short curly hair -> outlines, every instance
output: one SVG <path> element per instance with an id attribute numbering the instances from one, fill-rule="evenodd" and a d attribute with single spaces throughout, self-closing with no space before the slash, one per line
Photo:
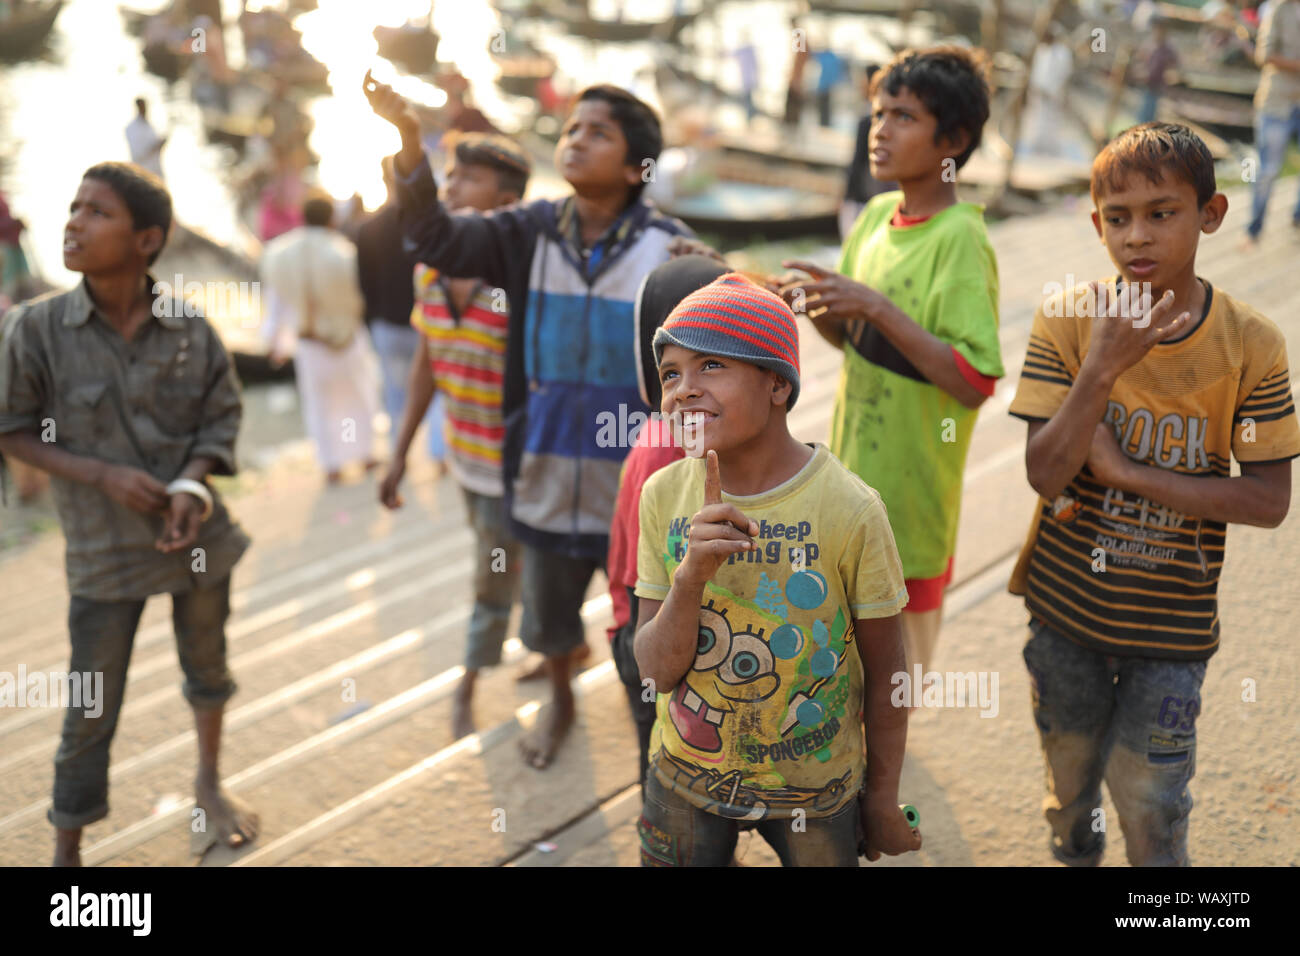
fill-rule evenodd
<path id="1" fill-rule="evenodd" d="M 989 60 L 984 50 L 945 45 L 919 50 L 903 50 L 871 78 L 870 93 L 872 98 L 881 87 L 892 96 L 897 96 L 903 87 L 912 92 L 936 119 L 935 144 L 957 141 L 957 134 L 964 131 L 970 136 L 966 147 L 954 160 L 959 170 L 980 145 L 983 128 L 990 115 Z"/>

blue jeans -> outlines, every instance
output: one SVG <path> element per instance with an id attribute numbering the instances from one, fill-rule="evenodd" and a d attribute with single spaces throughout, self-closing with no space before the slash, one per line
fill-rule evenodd
<path id="1" fill-rule="evenodd" d="M 1257 114 L 1255 124 L 1255 138 L 1259 163 L 1252 195 L 1251 220 L 1248 227 L 1248 234 L 1253 238 L 1257 238 L 1262 230 L 1271 191 L 1285 160 L 1288 144 L 1293 141 L 1300 145 L 1300 103 L 1292 107 L 1290 115 L 1282 117 Z M 1292 216 L 1294 223 L 1300 224 L 1300 191 Z"/>
<path id="2" fill-rule="evenodd" d="M 382 395 L 384 408 L 391 422 L 390 441 L 395 443 L 401 426 L 406 398 L 412 357 L 417 349 L 423 346 L 422 338 L 417 330 L 409 326 L 400 326 L 381 320 L 375 320 L 369 326 L 370 336 L 379 361 L 382 379 Z M 425 415 L 430 457 L 440 463 L 446 456 L 442 394 L 438 391 Z"/>
<path id="3" fill-rule="evenodd" d="M 1188 866 L 1187 826 L 1193 802 L 1188 785 L 1194 774 L 1196 747 L 1195 723 L 1201 708 L 1200 691 L 1207 663 L 1107 656 L 1081 646 L 1034 618 L 1023 654 L 1030 675 L 1033 709 L 1046 762 L 1048 791 L 1043 804 L 1052 833 L 1052 852 L 1057 859 L 1070 865 L 1098 865 L 1104 849 L 1106 824 L 1100 808 L 1103 778 L 1118 811 L 1129 862 L 1135 866 Z"/>
<path id="4" fill-rule="evenodd" d="M 55 827 L 75 830 L 108 816 L 109 752 L 125 693 L 128 665 L 145 599 L 122 601 L 96 601 L 73 595 L 69 607 L 71 658 L 69 672 L 87 672 L 103 674 L 102 712 L 94 718 L 81 709 L 66 709 L 60 745 L 54 758 L 55 772 L 52 807 L 46 816 Z M 237 689 L 227 668 L 225 623 L 229 615 L 230 576 L 208 588 L 172 595 L 173 623 L 183 677 L 182 692 L 194 709 L 221 708 Z"/>
<path id="5" fill-rule="evenodd" d="M 680 866 L 725 867 L 731 860 L 738 840 L 739 822 L 702 810 L 671 791 L 661 783 L 652 769 L 647 776 L 644 791 L 643 813 L 638 822 L 642 866 Z M 800 821 L 785 818 L 764 820 L 754 827 L 778 855 L 784 866 L 858 866 L 858 847 L 860 836 L 859 805 L 856 797 L 828 817 L 808 817 Z"/>
<path id="6" fill-rule="evenodd" d="M 1135 124 L 1140 125 L 1155 120 L 1160 96 L 1159 92 L 1149 88 L 1143 91 L 1142 98 Z"/>
<path id="7" fill-rule="evenodd" d="M 472 671 L 499 664 L 512 606 L 519 594 L 521 547 L 509 533 L 503 498 L 482 495 L 462 488 L 468 518 L 475 536 L 474 595 L 475 600 L 469 628 L 465 666 L 466 670 Z"/>

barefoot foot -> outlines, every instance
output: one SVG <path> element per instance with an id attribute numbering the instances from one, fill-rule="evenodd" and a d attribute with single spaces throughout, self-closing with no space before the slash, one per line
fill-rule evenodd
<path id="1" fill-rule="evenodd" d="M 533 731 L 519 741 L 521 751 L 526 763 L 538 770 L 545 769 L 550 763 L 574 721 L 575 711 L 574 700 L 570 697 L 552 701 L 539 716 Z"/>
<path id="2" fill-rule="evenodd" d="M 472 716 L 471 701 L 468 696 L 457 695 L 453 702 L 452 731 L 454 740 L 459 740 L 475 732 L 475 727 Z"/>
<path id="3" fill-rule="evenodd" d="M 260 827 L 260 819 L 257 813 L 244 803 L 215 785 L 196 785 L 195 800 L 196 806 L 204 812 L 204 832 L 206 836 L 204 850 L 218 842 L 232 848 L 239 848 L 252 841 L 257 837 Z"/>

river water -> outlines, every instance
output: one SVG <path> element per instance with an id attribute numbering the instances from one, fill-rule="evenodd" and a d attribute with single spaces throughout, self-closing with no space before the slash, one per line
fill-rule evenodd
<path id="1" fill-rule="evenodd" d="M 162 158 L 178 219 L 223 241 L 232 241 L 241 229 L 228 179 L 237 156 L 229 149 L 208 144 L 186 80 L 171 86 L 143 69 L 139 40 L 127 33 L 114 0 L 67 0 L 42 59 L 0 66 L 0 188 L 30 228 L 28 248 L 45 278 L 63 287 L 75 281 L 61 263 L 61 235 L 68 205 L 83 171 L 97 161 L 129 158 L 123 129 L 134 116 L 133 99 L 142 95 L 150 103 L 150 120 L 169 137 Z M 366 68 L 410 95 L 437 106 L 444 94 L 425 81 L 401 75 L 377 55 L 371 31 L 376 24 L 394 25 L 428 13 L 428 0 L 319 0 L 319 9 L 296 18 L 306 48 L 329 67 L 333 93 L 307 103 L 316 125 L 309 144 L 319 157 L 318 183 L 339 198 L 359 191 L 370 209 L 384 200 L 379 161 L 400 146 L 394 130 L 371 113 L 359 88 Z M 649 44 L 603 44 L 570 37 L 553 21 L 514 21 L 507 27 L 487 0 L 457 0 L 435 4 L 434 24 L 441 36 L 439 60 L 453 63 L 471 82 L 475 103 L 504 129 L 519 123 L 519 101 L 503 98 L 493 83 L 497 70 L 487 48 L 498 30 L 515 29 L 557 57 L 562 75 L 556 84 L 571 91 L 596 80 L 622 84 L 658 104 L 649 68 L 662 50 Z M 685 34 L 694 71 L 736 89 L 737 68 L 730 51 L 747 39 L 755 43 L 760 65 L 759 106 L 776 113 L 781 109 L 791 53 L 790 13 L 795 4 L 778 0 L 720 3 Z M 885 55 L 881 39 L 895 24 L 854 17 L 806 18 L 809 41 L 827 43 L 856 61 Z M 621 6 L 629 18 L 656 19 L 697 5 L 676 0 L 645 0 L 632 4 L 593 0 L 592 13 L 612 18 Z M 243 62 L 236 21 L 240 0 L 222 0 L 227 22 L 227 49 L 233 67 Z M 531 193 L 544 194 L 557 188 L 556 180 L 542 175 Z M 739 121 L 739 107 L 720 105 L 715 108 L 725 122 Z M 138 0 L 125 6 L 150 12 L 164 5 L 156 0 Z"/>

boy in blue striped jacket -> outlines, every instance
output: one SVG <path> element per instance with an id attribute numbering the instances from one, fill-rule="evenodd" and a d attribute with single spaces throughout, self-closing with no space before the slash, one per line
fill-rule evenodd
<path id="1" fill-rule="evenodd" d="M 503 404 L 506 433 L 504 456 L 505 505 L 511 531 L 523 545 L 521 638 L 526 647 L 545 655 L 553 690 L 553 706 L 539 718 L 536 732 L 522 742 L 525 759 L 538 770 L 547 766 L 572 723 L 575 707 L 570 682 L 570 655 L 585 642 L 581 606 L 593 573 L 604 565 L 621 464 L 635 436 L 619 431 L 635 412 L 649 413 L 639 394 L 633 328 L 635 295 L 643 277 L 668 258 L 671 239 L 690 232 L 683 224 L 656 211 L 641 195 L 663 143 L 658 117 L 627 90 L 601 84 L 582 91 L 556 145 L 555 166 L 574 190 L 563 200 L 535 200 L 486 213 L 449 211 L 442 203 L 421 146 L 418 119 L 404 98 L 366 75 L 365 92 L 375 112 L 398 127 L 403 145 L 395 160 L 407 248 L 418 260 L 454 277 L 477 278 L 506 291 L 510 306 Z"/>

